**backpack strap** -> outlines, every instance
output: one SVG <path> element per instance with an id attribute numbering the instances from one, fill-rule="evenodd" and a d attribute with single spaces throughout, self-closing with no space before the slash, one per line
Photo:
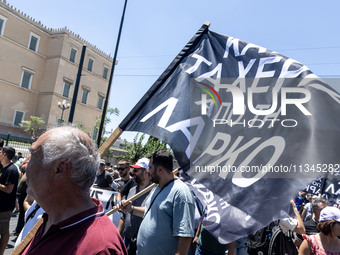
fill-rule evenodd
<path id="1" fill-rule="evenodd" d="M 278 225 L 273 227 L 272 232 L 271 238 L 269 244 L 268 250 L 268 254 L 271 255 L 273 250 L 273 246 L 275 241 L 280 233 L 282 233 L 283 234 L 281 229 Z"/>

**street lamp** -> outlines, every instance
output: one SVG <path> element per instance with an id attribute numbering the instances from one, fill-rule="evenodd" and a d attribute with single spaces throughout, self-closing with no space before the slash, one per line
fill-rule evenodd
<path id="1" fill-rule="evenodd" d="M 66 100 L 63 100 L 61 103 L 59 100 L 58 105 L 58 106 L 62 111 L 61 115 L 60 124 L 64 123 L 63 122 L 63 115 L 64 111 L 70 108 L 70 103 L 66 103 Z"/>

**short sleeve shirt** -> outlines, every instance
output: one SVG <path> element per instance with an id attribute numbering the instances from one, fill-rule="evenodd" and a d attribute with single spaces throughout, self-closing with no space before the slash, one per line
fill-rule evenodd
<path id="1" fill-rule="evenodd" d="M 297 220 L 293 218 L 289 217 L 290 218 L 286 218 L 280 219 L 279 223 L 279 227 L 280 225 L 282 232 L 285 234 L 289 232 L 287 231 L 293 231 L 296 227 L 298 224 L 298 220 Z"/>
<path id="2" fill-rule="evenodd" d="M 113 179 L 111 175 L 107 172 L 105 171 L 101 174 L 97 174 L 95 178 L 94 185 L 98 185 L 101 188 L 105 188 L 110 187 Z"/>
<path id="3" fill-rule="evenodd" d="M 13 163 L 10 163 L 9 165 L 5 167 L 0 169 L 0 184 L 7 185 L 14 184 L 14 188 L 10 194 L 8 194 L 2 191 L 0 191 L 0 211 L 3 212 L 13 210 L 15 207 L 16 196 L 17 188 L 19 177 L 19 173 L 16 167 Z"/>
<path id="4" fill-rule="evenodd" d="M 151 254 L 166 255 L 175 254 L 179 236 L 184 237 L 194 237 L 194 226 L 195 204 L 193 196 L 187 185 L 180 180 L 176 179 L 162 190 L 158 185 L 150 195 L 146 203 L 144 219 L 143 220 L 140 227 L 137 238 L 137 255 L 147 255 Z M 154 201 L 149 210 L 149 208 L 153 199 Z"/>

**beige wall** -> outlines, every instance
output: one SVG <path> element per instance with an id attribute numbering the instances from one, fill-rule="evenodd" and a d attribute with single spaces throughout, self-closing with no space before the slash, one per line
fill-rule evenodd
<path id="1" fill-rule="evenodd" d="M 0 133 L 4 133 L 9 129 L 19 134 L 26 135 L 21 128 L 11 127 L 14 120 L 15 109 L 26 113 L 24 119 L 28 120 L 30 116 L 39 116 L 45 121 L 47 126 L 55 126 L 62 112 L 57 103 L 64 100 L 71 104 L 83 44 L 87 44 L 87 48 L 77 100 L 73 123 L 81 123 L 92 137 L 96 116 L 101 116 L 101 110 L 97 108 L 99 94 L 105 97 L 109 79 L 102 79 L 104 66 L 111 68 L 112 59 L 93 46 L 71 32 L 64 29 L 55 30 L 45 28 L 31 19 L 13 9 L 1 1 L 0 6 L 0 15 L 7 18 L 3 34 L 0 38 L 0 93 L 1 97 L 0 104 Z M 20 87 L 23 69 L 33 73 L 31 87 L 27 89 Z M 31 32 L 40 37 L 37 52 L 28 49 Z M 65 80 L 72 84 L 68 99 L 62 96 L 63 89 Z M 90 90 L 87 104 L 81 104 L 83 86 Z M 71 48 L 77 49 L 75 63 L 69 61 Z M 89 56 L 93 59 L 94 63 L 92 72 L 87 70 Z M 64 111 L 63 119 L 67 123 L 70 109 Z"/>

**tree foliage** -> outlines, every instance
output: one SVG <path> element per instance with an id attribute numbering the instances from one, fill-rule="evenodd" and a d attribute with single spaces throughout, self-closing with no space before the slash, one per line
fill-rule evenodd
<path id="1" fill-rule="evenodd" d="M 144 147 L 145 151 L 145 155 L 148 156 L 149 156 L 156 151 L 161 150 L 165 150 L 172 151 L 169 149 L 171 148 L 167 146 L 167 144 L 159 139 L 152 136 L 150 136 L 145 146 Z"/>
<path id="2" fill-rule="evenodd" d="M 110 116 L 112 115 L 119 116 L 120 111 L 118 110 L 120 109 L 116 108 L 108 107 L 106 116 L 104 122 L 104 126 L 103 130 L 105 130 L 105 126 L 111 122 L 111 120 Z M 103 116 L 95 116 L 95 121 L 96 121 L 95 126 L 98 130 L 99 129 L 101 121 L 101 117 Z"/>
<path id="3" fill-rule="evenodd" d="M 153 153 L 158 150 L 164 150 L 171 151 L 170 147 L 163 141 L 162 141 L 157 138 L 150 136 L 147 142 L 144 145 L 143 142 L 146 134 L 142 134 L 139 138 L 139 132 L 134 138 L 132 143 L 127 143 L 125 140 L 125 144 L 124 149 L 128 152 L 127 155 L 121 156 L 118 158 L 123 158 L 129 160 L 131 164 L 135 163 L 138 159 L 145 157 L 148 157 Z"/>
<path id="4" fill-rule="evenodd" d="M 89 135 L 90 133 L 90 129 L 86 127 L 81 123 L 80 122 L 76 122 L 73 126 L 76 128 L 81 130 Z M 63 124 L 66 125 L 68 124 Z"/>
<path id="5" fill-rule="evenodd" d="M 102 134 L 101 144 L 103 144 L 104 140 L 103 136 L 105 132 L 105 126 L 111 122 L 111 120 L 110 116 L 112 115 L 119 116 L 120 111 L 118 110 L 120 109 L 116 108 L 108 107 L 106 117 L 105 115 L 104 125 L 103 129 Z M 103 116 L 95 116 L 95 127 L 99 132 L 99 128 L 101 123 L 101 117 Z"/>
<path id="6" fill-rule="evenodd" d="M 40 134 L 43 130 L 43 128 L 45 123 L 46 122 L 39 117 L 35 116 L 30 116 L 30 120 L 23 120 L 20 126 L 23 127 L 25 132 L 28 132 L 33 140 L 37 139 Z"/>

